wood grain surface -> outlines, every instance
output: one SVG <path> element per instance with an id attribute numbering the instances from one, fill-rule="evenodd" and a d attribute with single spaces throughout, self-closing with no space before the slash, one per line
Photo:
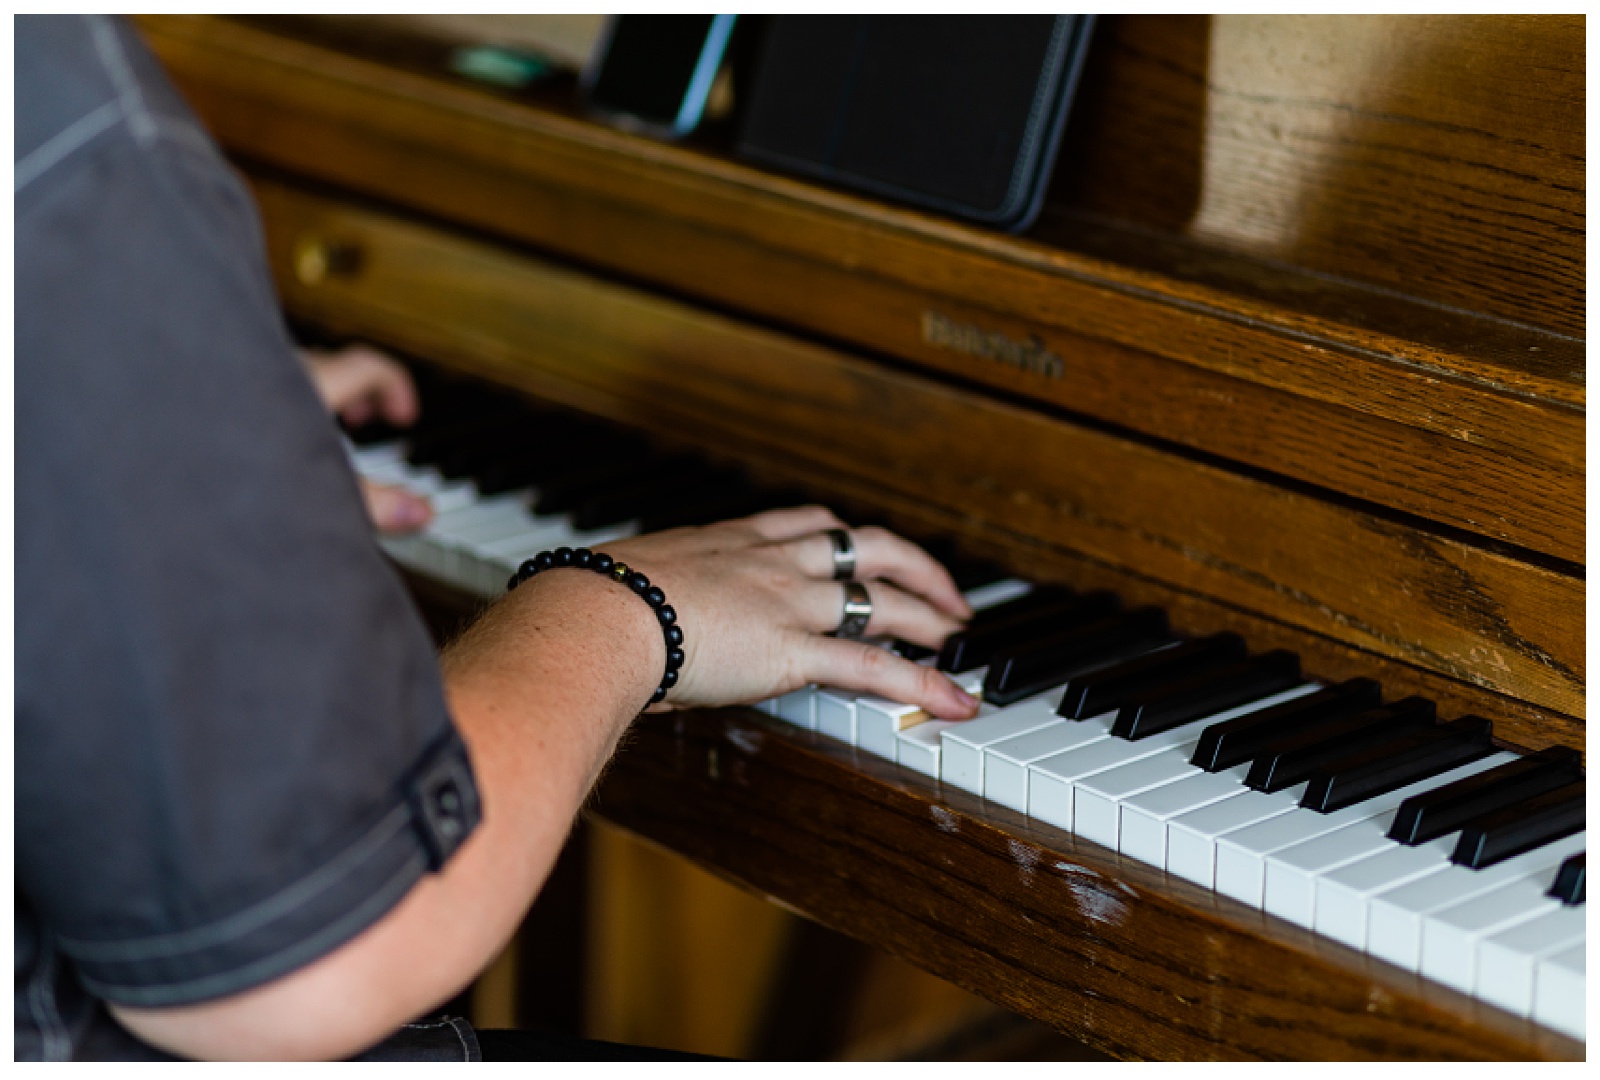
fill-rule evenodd
<path id="1" fill-rule="evenodd" d="M 742 709 L 644 717 L 593 801 L 593 812 L 693 858 L 828 926 L 878 946 L 1020 1014 L 1040 1019 L 1108 1054 L 1163 1059 L 1375 1059 L 1582 1058 L 1579 1044 L 1181 881 L 832 741 Z"/>
<path id="2" fill-rule="evenodd" d="M 522 255 L 264 181 L 256 187 L 268 224 L 268 249 L 289 309 L 334 328 L 458 363 L 573 405 L 648 426 L 694 430 L 742 453 L 788 458 L 810 471 L 853 477 L 993 528 L 1203 595 L 1559 713 L 1583 715 L 1583 581 L 1575 577 L 1010 404 L 977 395 Z M 309 242 L 360 251 L 359 272 L 303 283 L 296 259 Z"/>
<path id="3" fill-rule="evenodd" d="M 1580 337 L 1584 335 L 1585 257 L 1585 30 L 1582 16 L 1258 15 L 1104 17 L 1061 155 L 1080 167 L 1060 169 L 1054 206 L 1100 213 L 1277 262 L 1378 285 L 1437 303 Z"/>
<path id="4" fill-rule="evenodd" d="M 1583 381 L 1581 340 L 1280 261 L 1244 258 L 1225 244 L 1200 244 L 1190 235 L 1072 219 L 1040 238 L 1006 238 L 765 174 L 701 149 L 665 146 L 605 129 L 557 108 L 539 107 L 226 21 L 159 19 L 144 21 L 148 35 L 226 146 L 242 155 L 527 243 L 832 340 L 843 341 L 1323 488 L 1575 563 L 1583 562 Z M 1060 377 L 1026 371 L 929 340 L 929 313 L 1057 356 Z"/>

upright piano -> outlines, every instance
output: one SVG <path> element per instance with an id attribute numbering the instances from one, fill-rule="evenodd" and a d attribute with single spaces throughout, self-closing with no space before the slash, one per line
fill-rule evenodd
<path id="1" fill-rule="evenodd" d="M 1544 752 L 1581 773 L 1584 744 L 1584 24 L 1581 16 L 1105 16 L 1098 27 L 1042 218 L 1025 236 L 1007 236 L 765 171 L 738 160 L 726 130 L 668 146 L 586 118 L 570 79 L 520 94 L 475 85 L 447 71 L 448 41 L 353 20 L 144 17 L 140 28 L 259 195 L 271 263 L 290 315 L 330 335 L 366 338 L 465 376 L 515 402 L 508 417 L 554 415 L 646 445 L 757 490 L 797 492 L 888 524 L 1035 589 L 1154 611 L 1172 641 L 1229 640 L 1254 658 L 1289 653 L 1302 692 L 1371 679 L 1386 703 L 1419 699 L 1436 728 L 1493 733 L 1461 775 Z M 782 904 L 1116 1056 L 1160 1058 L 1582 1058 L 1583 943 L 1570 914 L 1472 907 L 1441 931 L 1465 969 L 1442 979 L 1432 961 L 1396 962 L 1259 892 L 1250 899 L 1131 853 L 1128 802 L 1092 830 L 1084 806 L 1117 793 L 1079 783 L 1074 822 L 939 771 L 941 736 L 894 753 L 916 728 L 890 718 L 888 753 L 866 744 L 868 704 L 835 695 L 844 728 L 818 721 L 821 689 L 802 701 L 645 717 L 599 793 L 598 812 Z M 507 564 L 450 546 L 410 552 L 422 570 L 489 595 Z M 1278 872 L 1354 865 L 1325 846 L 1257 852 L 1269 892 Z M 1559 860 L 1550 859 L 1517 881 L 1541 902 Z M 1193 744 L 1169 738 L 1163 760 L 1187 777 Z M 1390 829 L 1403 788 L 1388 787 L 1386 817 L 1346 816 Z M 1370 899 L 1374 881 L 1348 872 L 1335 883 Z M 1356 855 L 1398 850 L 1380 828 Z M 614 536 L 599 511 L 579 537 Z M 1092 723 L 1056 717 L 1058 686 L 1040 724 Z"/>

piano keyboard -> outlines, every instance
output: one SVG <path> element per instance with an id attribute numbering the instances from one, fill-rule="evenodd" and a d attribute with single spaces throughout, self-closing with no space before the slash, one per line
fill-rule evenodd
<path id="1" fill-rule="evenodd" d="M 1124 611 L 1114 595 L 1034 586 L 964 563 L 957 578 L 978 615 L 935 656 L 913 646 L 881 643 L 945 671 L 985 702 L 975 720 L 933 721 L 916 708 L 865 694 L 811 686 L 758 705 L 764 712 L 995 802 L 1574 1037 L 1584 1038 L 1584 785 L 1580 756 L 1565 747 L 1520 756 L 1494 750 L 1486 721 L 1471 717 L 1436 724 L 1432 702 L 1413 698 L 1386 704 L 1370 679 L 1327 686 L 1301 677 L 1293 654 L 1250 655 L 1233 634 L 1183 641 L 1155 608 Z M 365 477 L 428 496 L 437 516 L 421 533 L 381 539 L 388 553 L 408 567 L 485 598 L 498 595 L 521 560 L 558 545 L 597 547 L 642 531 L 720 519 L 794 501 L 701 461 L 656 458 L 630 437 L 565 413 L 529 417 L 526 407 L 460 390 L 429 395 L 423 424 L 405 438 L 351 446 L 353 466 Z"/>

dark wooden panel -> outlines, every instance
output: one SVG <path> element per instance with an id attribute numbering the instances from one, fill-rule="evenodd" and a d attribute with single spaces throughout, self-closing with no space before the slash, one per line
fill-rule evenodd
<path id="1" fill-rule="evenodd" d="M 1169 1059 L 1336 1059 L 1582 1058 L 1583 1046 L 1339 946 L 1099 848 L 830 741 L 742 710 L 646 716 L 612 767 L 593 805 L 599 814 L 685 854 L 848 935 L 867 941 L 1025 1016 L 1040 1019 L 1108 1054 Z"/>
<path id="2" fill-rule="evenodd" d="M 1434 301 L 1582 337 L 1585 288 L 1585 34 L 1582 16 L 1491 15 L 1327 16 L 1224 15 L 1220 16 L 1109 16 L 1103 21 L 1063 155 L 1078 167 L 1060 170 L 1055 203 L 1100 212 L 1289 264 L 1379 284 Z"/>
<path id="3" fill-rule="evenodd" d="M 648 425 L 694 429 L 732 446 L 863 480 L 957 515 L 1243 608 L 1559 712 L 1583 714 L 1583 582 L 1579 579 L 1000 402 L 476 242 L 265 182 L 257 187 L 267 219 L 269 251 L 289 308 L 327 324 L 516 380 L 559 400 Z M 359 273 L 301 280 L 296 271 L 310 244 L 360 250 Z"/>
<path id="4" fill-rule="evenodd" d="M 1572 342 L 1303 276 L 1295 288 L 1239 289 L 1235 263 L 1221 276 L 1226 290 L 1146 267 L 1126 252 L 1113 260 L 993 235 L 808 187 L 693 151 L 649 143 L 563 116 L 226 23 L 158 20 L 146 26 L 222 139 L 242 153 L 779 320 L 1090 414 L 1306 481 L 1576 562 L 1582 562 L 1582 348 Z M 972 354 L 968 327 L 1058 357 L 1043 375 Z M 1323 310 L 1359 312 L 1368 322 L 1331 319 Z M 1518 510 L 1505 510 L 1513 476 Z M 948 323 L 964 329 L 954 335 L 928 330 Z M 1260 424 L 1237 422 L 1236 412 L 1261 416 Z"/>

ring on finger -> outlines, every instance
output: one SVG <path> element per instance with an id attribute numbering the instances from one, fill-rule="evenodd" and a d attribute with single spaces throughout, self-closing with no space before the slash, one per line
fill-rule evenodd
<path id="1" fill-rule="evenodd" d="M 837 638 L 856 641 L 862 637 L 873 614 L 873 607 L 870 595 L 864 585 L 858 582 L 847 581 L 843 583 L 844 599 L 840 623 L 831 635 Z"/>
<path id="2" fill-rule="evenodd" d="M 834 528 L 826 531 L 833 545 L 832 557 L 833 565 L 832 578 L 836 581 L 848 581 L 853 579 L 856 567 L 856 552 L 853 539 L 848 530 L 841 528 Z"/>

